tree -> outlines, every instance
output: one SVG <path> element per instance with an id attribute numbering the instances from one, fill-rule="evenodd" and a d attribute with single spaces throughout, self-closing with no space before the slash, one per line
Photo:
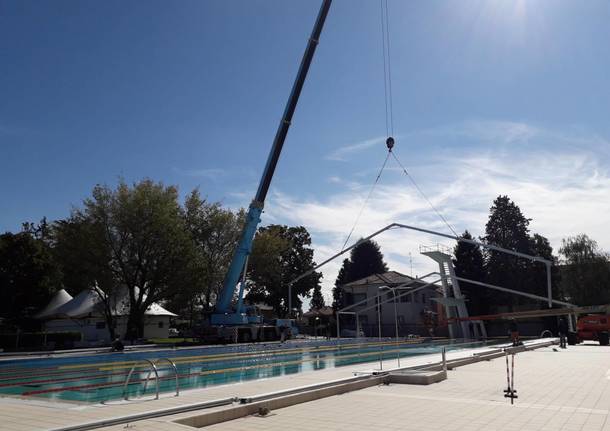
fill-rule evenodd
<path id="1" fill-rule="evenodd" d="M 344 259 L 342 266 L 339 272 L 333 288 L 333 302 L 332 306 L 335 311 L 342 309 L 345 305 L 344 290 L 340 287 L 348 282 L 348 276 L 350 271 L 351 261 L 348 259 Z"/>
<path id="2" fill-rule="evenodd" d="M 119 286 L 126 289 L 129 303 L 129 314 L 127 324 L 127 337 L 143 337 L 144 314 L 151 304 L 169 298 L 191 282 L 195 268 L 194 245 L 186 228 L 182 209 L 178 201 L 178 192 L 176 188 L 147 180 L 129 186 L 122 179 L 115 190 L 99 185 L 93 189 L 92 196 L 84 201 L 84 208 L 74 210 L 70 221 L 85 226 L 97 240 L 90 247 L 98 247 L 94 254 L 98 256 L 98 271 L 111 273 L 115 288 Z"/>
<path id="3" fill-rule="evenodd" d="M 53 259 L 51 251 L 47 244 L 30 229 L 33 225 L 24 225 L 24 231 L 15 234 L 7 233 L 0 235 L 0 315 L 5 318 L 7 323 L 23 326 L 32 326 L 31 317 L 47 304 L 54 292 L 60 288 L 60 274 Z"/>
<path id="4" fill-rule="evenodd" d="M 108 262 L 112 259 L 111 250 L 104 240 L 104 233 L 99 224 L 92 223 L 90 220 L 75 213 L 67 219 L 57 221 L 52 225 L 53 249 L 55 259 L 62 273 L 62 283 L 65 289 L 74 296 L 86 289 L 93 289 L 100 299 L 99 312 L 104 316 L 111 340 L 117 338 L 116 328 L 118 323 L 116 313 L 117 303 L 125 298 L 120 298 L 125 292 L 121 290 L 120 285 Z"/>
<path id="5" fill-rule="evenodd" d="M 562 240 L 562 245 L 559 251 L 563 257 L 561 271 L 561 287 L 568 300 L 578 305 L 596 305 L 610 303 L 610 266 L 608 255 L 600 250 L 597 243 L 585 234 L 581 234 L 574 237 L 570 237 Z"/>
<path id="6" fill-rule="evenodd" d="M 350 259 L 345 259 L 339 272 L 333 290 L 333 308 L 337 310 L 342 308 L 346 305 L 343 290 L 341 286 L 350 282 L 376 274 L 384 273 L 388 271 L 387 265 L 384 261 L 379 245 L 374 241 L 368 240 L 361 243 L 351 250 Z"/>
<path id="7" fill-rule="evenodd" d="M 374 241 L 368 240 L 361 243 L 353 249 L 351 250 L 349 271 L 347 277 L 347 282 L 357 280 L 375 274 L 386 273 L 389 269 L 383 259 L 383 255 L 380 250 L 379 245 Z"/>
<path id="8" fill-rule="evenodd" d="M 458 242 L 454 250 L 455 259 L 453 261 L 454 268 L 457 276 L 476 281 L 484 282 L 485 278 L 484 259 L 480 247 L 466 242 Z M 489 312 L 488 305 L 490 294 L 489 289 L 468 282 L 460 281 L 459 283 L 462 294 L 468 299 L 467 306 L 471 315 L 483 315 Z M 473 240 L 472 235 L 466 230 L 461 237 L 466 239 Z"/>
<path id="9" fill-rule="evenodd" d="M 185 202 L 185 218 L 186 226 L 195 243 L 200 271 L 197 285 L 183 296 L 191 310 L 197 302 L 205 309 L 209 309 L 212 304 L 212 299 L 219 295 L 224 277 L 227 271 L 240 236 L 245 220 L 245 213 L 243 209 L 236 212 L 222 208 L 221 203 L 209 203 L 201 198 L 199 191 L 195 188 L 187 198 Z"/>
<path id="10" fill-rule="evenodd" d="M 553 249 L 548 239 L 540 234 L 535 233 L 530 239 L 530 253 L 553 262 L 551 266 L 551 289 L 553 297 L 560 297 L 559 284 L 559 270 L 556 264 L 556 259 L 553 255 Z M 530 273 L 526 291 L 530 293 L 546 297 L 548 292 L 547 283 L 547 268 L 545 264 L 533 262 L 530 265 Z"/>
<path id="11" fill-rule="evenodd" d="M 486 225 L 486 234 L 484 239 L 487 243 L 511 250 L 529 254 L 530 250 L 529 224 L 530 220 L 523 215 L 519 207 L 506 196 L 500 196 L 494 200 L 490 212 L 489 219 Z M 523 259 L 497 251 L 489 250 L 487 254 L 486 265 L 486 276 L 489 283 L 521 291 L 527 291 L 529 262 Z M 496 293 L 491 298 L 491 302 L 496 305 L 513 305 L 518 302 L 514 295 L 506 293 Z"/>
<path id="12" fill-rule="evenodd" d="M 320 309 L 324 307 L 325 307 L 325 301 L 321 291 L 321 287 L 318 283 L 313 289 L 312 297 L 311 298 L 310 305 L 312 309 Z"/>
<path id="13" fill-rule="evenodd" d="M 252 302 L 263 302 L 273 307 L 276 314 L 282 318 L 288 313 L 288 296 L 289 288 L 288 283 L 298 276 L 313 268 L 316 264 L 313 260 L 313 249 L 310 248 L 311 238 L 307 230 L 303 226 L 291 227 L 279 225 L 272 225 L 259 228 L 254 240 L 252 252 L 249 259 L 248 270 L 248 290 L 247 299 Z M 302 302 L 299 296 L 309 296 L 309 292 L 319 284 L 322 274 L 318 272 L 314 272 L 301 279 L 292 286 L 292 307 L 301 309 Z"/>

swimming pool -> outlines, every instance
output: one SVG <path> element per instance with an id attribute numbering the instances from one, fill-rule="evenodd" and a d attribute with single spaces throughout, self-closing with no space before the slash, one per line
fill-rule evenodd
<path id="1" fill-rule="evenodd" d="M 200 348 L 156 350 L 68 357 L 9 360 L 0 362 L 0 396 L 41 397 L 48 399 L 91 403 L 122 399 L 125 380 L 133 366 L 138 365 L 127 388 L 128 396 L 134 397 L 156 393 L 154 381 L 149 382 L 144 393 L 145 384 L 149 371 L 145 359 L 169 358 L 176 366 L 181 390 L 278 376 L 378 360 L 380 356 L 386 359 L 435 353 L 440 352 L 444 345 L 448 350 L 480 347 L 493 342 L 464 343 L 405 341 L 361 339 L 357 340 L 343 340 L 339 346 L 336 341 L 320 342 L 301 342 L 204 347 Z M 159 362 L 159 392 L 171 392 L 175 390 L 175 374 L 168 362 Z"/>

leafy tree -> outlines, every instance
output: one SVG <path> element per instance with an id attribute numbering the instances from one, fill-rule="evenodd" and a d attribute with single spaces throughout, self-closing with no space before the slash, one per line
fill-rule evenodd
<path id="1" fill-rule="evenodd" d="M 477 281 L 484 282 L 485 278 L 484 259 L 483 254 L 479 246 L 463 242 L 458 242 L 454 250 L 455 259 L 453 261 L 455 271 L 457 276 Z M 490 294 L 489 289 L 468 282 L 460 281 L 459 285 L 463 295 L 468 299 L 467 306 L 471 315 L 483 315 L 489 312 L 488 305 Z M 462 234 L 462 238 L 473 240 L 472 235 L 467 230 Z"/>
<path id="2" fill-rule="evenodd" d="M 581 234 L 563 240 L 559 252 L 563 257 L 561 271 L 561 286 L 566 295 L 568 300 L 578 305 L 596 305 L 610 303 L 610 267 L 608 255 L 600 250 L 597 243 L 585 234 Z"/>
<path id="3" fill-rule="evenodd" d="M 263 302 L 273 307 L 278 316 L 283 317 L 288 313 L 288 283 L 298 276 L 314 267 L 313 252 L 310 235 L 304 227 L 291 227 L 279 225 L 271 225 L 259 228 L 253 243 L 253 249 L 249 259 L 248 272 L 249 285 L 247 299 L 251 302 Z M 322 275 L 318 272 L 314 272 L 295 283 L 292 287 L 292 306 L 300 310 L 302 302 L 299 296 L 309 296 L 309 292 L 318 285 Z"/>
<path id="4" fill-rule="evenodd" d="M 553 255 L 553 249 L 548 239 L 540 234 L 535 233 L 530 239 L 530 254 L 542 257 L 552 262 L 551 269 L 551 283 L 552 293 L 554 298 L 560 296 L 559 285 L 559 270 L 556 264 L 556 259 Z M 534 294 L 547 297 L 547 272 L 546 265 L 540 263 L 532 262 L 529 269 L 530 273 L 527 287 L 527 291 Z"/>
<path id="5" fill-rule="evenodd" d="M 195 270 L 194 246 L 185 226 L 183 211 L 178 201 L 178 192 L 176 188 L 147 180 L 129 186 L 122 180 L 114 190 L 106 186 L 95 186 L 91 197 L 85 200 L 83 209 L 74 209 L 71 222 L 82 223 L 97 240 L 90 247 L 99 247 L 93 253 L 99 257 L 96 263 L 102 267 L 95 271 L 111 273 L 115 285 L 126 288 L 129 300 L 129 314 L 127 324 L 127 337 L 143 336 L 144 314 L 151 304 L 169 298 L 191 281 Z"/>
<path id="6" fill-rule="evenodd" d="M 312 309 L 320 309 L 324 307 L 325 305 L 325 301 L 321 291 L 321 287 L 318 283 L 313 289 L 312 297 L 311 298 L 310 305 Z"/>
<path id="7" fill-rule="evenodd" d="M 105 319 L 111 340 L 116 338 L 117 317 L 115 311 L 117 303 L 125 292 L 121 291 L 119 283 L 109 263 L 112 258 L 111 250 L 104 240 L 104 233 L 99 224 L 92 223 L 90 220 L 75 213 L 67 219 L 58 221 L 53 224 L 52 233 L 54 245 L 53 252 L 62 274 L 62 281 L 65 289 L 74 296 L 86 289 L 93 289 L 98 295 L 101 301 L 100 310 Z"/>
<path id="8" fill-rule="evenodd" d="M 194 241 L 197 255 L 198 271 L 198 277 L 191 286 L 172 298 L 172 303 L 188 310 L 189 314 L 193 315 L 195 307 L 200 305 L 203 309 L 208 309 L 212 306 L 213 298 L 218 297 L 223 281 L 237 244 L 245 221 L 245 212 L 241 210 L 237 212 L 222 208 L 221 203 L 209 203 L 201 198 L 199 191 L 195 189 L 190 193 L 185 202 L 185 218 L 186 226 Z"/>
<path id="9" fill-rule="evenodd" d="M 486 225 L 486 234 L 484 239 L 487 243 L 496 245 L 507 249 L 524 253 L 530 253 L 529 220 L 523 215 L 519 207 L 506 196 L 500 196 L 495 199 L 491 208 L 489 219 Z M 488 249 L 486 263 L 486 276 L 489 283 L 521 291 L 527 291 L 529 262 L 514 256 Z M 496 305 L 515 304 L 517 300 L 514 295 L 498 292 L 491 297 L 491 303 Z"/>
<path id="10" fill-rule="evenodd" d="M 33 323 L 30 319 L 37 312 L 46 305 L 55 291 L 61 288 L 61 275 L 58 270 L 49 247 L 39 234 L 44 227 L 26 224 L 23 231 L 15 234 L 7 233 L 0 235 L 0 315 L 12 324 L 31 327 Z"/>

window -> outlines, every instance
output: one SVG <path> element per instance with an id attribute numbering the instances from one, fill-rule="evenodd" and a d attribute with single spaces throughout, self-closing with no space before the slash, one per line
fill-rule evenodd
<path id="1" fill-rule="evenodd" d="M 158 328 L 162 329 L 164 327 L 164 323 L 163 321 L 159 321 L 158 324 Z"/>
<path id="2" fill-rule="evenodd" d="M 106 328 L 106 323 L 104 322 L 96 322 L 96 329 L 98 330 L 102 330 Z"/>

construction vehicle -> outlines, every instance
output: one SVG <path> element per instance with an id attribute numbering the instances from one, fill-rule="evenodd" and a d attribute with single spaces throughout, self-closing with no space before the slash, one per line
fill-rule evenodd
<path id="1" fill-rule="evenodd" d="M 580 343 L 584 341 L 598 341 L 600 345 L 605 346 L 610 344 L 610 315 L 605 314 L 601 315 L 596 315 L 592 314 L 579 317 L 577 321 L 577 331 L 568 334 L 568 344 L 572 345 Z"/>
<path id="2" fill-rule="evenodd" d="M 252 244 L 263 209 L 265 200 L 300 94 L 317 46 L 322 29 L 331 4 L 331 0 L 323 0 L 312 32 L 305 51 L 293 86 L 281 120 L 276 133 L 255 197 L 250 204 L 242 234 L 226 275 L 213 312 L 210 317 L 206 335 L 219 341 L 239 341 L 246 342 L 289 337 L 297 332 L 293 321 L 281 319 L 266 324 L 253 306 L 249 307 L 244 304 L 244 292 L 246 283 L 247 261 L 252 248 Z M 239 288 L 236 304 L 232 304 L 238 284 Z"/>

